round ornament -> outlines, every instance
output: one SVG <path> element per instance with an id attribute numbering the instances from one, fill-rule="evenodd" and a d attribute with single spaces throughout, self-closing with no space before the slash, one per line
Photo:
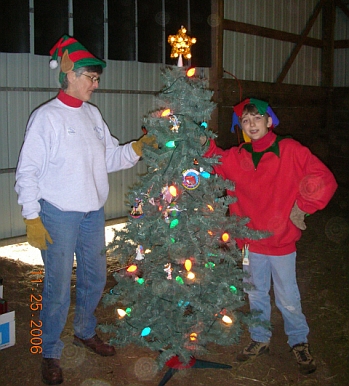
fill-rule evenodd
<path id="1" fill-rule="evenodd" d="M 199 186 L 200 182 L 200 178 L 199 173 L 197 170 L 193 169 L 187 169 L 189 170 L 185 170 L 183 173 L 182 185 L 187 189 L 191 190 L 195 189 Z"/>

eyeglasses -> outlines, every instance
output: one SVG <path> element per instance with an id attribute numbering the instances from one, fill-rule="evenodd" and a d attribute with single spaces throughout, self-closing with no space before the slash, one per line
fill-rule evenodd
<path id="1" fill-rule="evenodd" d="M 83 75 L 89 78 L 91 78 L 89 79 L 93 82 L 92 83 L 98 82 L 99 84 L 100 80 L 100 77 L 97 77 L 82 73 L 81 75 Z"/>

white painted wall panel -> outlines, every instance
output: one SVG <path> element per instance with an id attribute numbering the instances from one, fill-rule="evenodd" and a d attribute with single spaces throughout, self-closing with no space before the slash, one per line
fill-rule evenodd
<path id="1" fill-rule="evenodd" d="M 229 31 L 224 31 L 223 66 L 225 70 L 235 75 L 238 79 L 268 82 L 275 82 L 295 47 L 295 43 L 282 42 L 277 40 Z M 318 0 L 246 0 L 242 2 L 238 0 L 225 0 L 224 17 L 227 19 L 292 33 L 301 34 L 314 10 Z M 303 46 L 283 82 L 285 83 L 311 85 L 316 86 L 320 85 L 321 63 L 321 50 L 307 46 Z M 321 13 L 308 36 L 321 39 Z"/>
<path id="2" fill-rule="evenodd" d="M 12 54 L 0 53 L 0 169 L 15 169 L 19 153 L 24 137 L 25 129 L 30 113 L 41 104 L 56 96 L 59 87 L 58 78 L 58 70 L 51 70 L 49 66 L 49 57 L 29 54 Z M 160 70 L 161 64 L 146 64 L 134 62 L 125 62 L 109 61 L 103 75 L 98 92 L 92 96 L 91 103 L 98 106 L 113 135 L 117 137 L 121 144 L 137 139 L 143 134 L 141 130 L 142 118 L 151 110 L 155 109 L 154 95 L 161 87 Z M 0 239 L 16 236 L 24 234 L 25 229 L 17 202 L 17 197 L 13 189 L 15 180 L 14 171 L 0 174 Z M 145 163 L 141 161 L 134 168 L 110 175 L 110 194 L 106 206 L 106 219 L 125 216 L 129 209 L 125 204 L 125 196 L 130 186 L 136 182 L 139 174 L 145 172 Z"/>

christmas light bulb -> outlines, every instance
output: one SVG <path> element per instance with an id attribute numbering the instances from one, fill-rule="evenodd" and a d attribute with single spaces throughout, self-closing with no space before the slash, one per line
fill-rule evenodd
<path id="1" fill-rule="evenodd" d="M 128 314 L 124 311 L 126 310 L 121 309 L 117 309 L 117 312 L 120 317 L 121 318 L 122 318 Z"/>
<path id="2" fill-rule="evenodd" d="M 194 68 L 189 68 L 186 73 L 187 77 L 191 77 L 195 75 L 196 70 L 195 66 Z"/>
<path id="3" fill-rule="evenodd" d="M 192 341 L 196 341 L 197 339 L 197 333 L 191 333 L 189 338 L 191 342 Z"/>
<path id="4" fill-rule="evenodd" d="M 184 284 L 184 283 L 183 279 L 179 276 L 177 276 L 175 280 L 180 284 Z"/>
<path id="5" fill-rule="evenodd" d="M 225 231 L 222 235 L 222 241 L 227 242 L 230 240 L 230 235 L 226 232 Z"/>
<path id="6" fill-rule="evenodd" d="M 191 280 L 195 279 L 195 274 L 192 272 L 188 272 L 187 277 L 190 281 Z"/>
<path id="7" fill-rule="evenodd" d="M 171 110 L 169 109 L 165 109 L 161 114 L 162 117 L 165 117 L 171 114 Z"/>
<path id="8" fill-rule="evenodd" d="M 229 287 L 231 292 L 235 294 L 237 293 L 237 288 L 236 287 L 232 285 L 232 286 Z"/>
<path id="9" fill-rule="evenodd" d="M 185 264 L 184 265 L 186 270 L 189 271 L 190 271 L 192 267 L 192 263 L 190 259 L 186 259 L 185 262 Z"/>
<path id="10" fill-rule="evenodd" d="M 176 227 L 179 223 L 179 220 L 177 219 L 175 219 L 171 221 L 170 224 L 170 228 L 172 229 Z"/>
<path id="11" fill-rule="evenodd" d="M 222 317 L 222 322 L 223 322 L 228 325 L 232 324 L 233 322 L 233 321 L 229 316 L 225 315 Z"/>
<path id="12" fill-rule="evenodd" d="M 135 264 L 131 265 L 126 269 L 127 272 L 132 273 L 136 271 L 138 267 L 136 266 L 138 265 L 133 265 Z"/>
<path id="13" fill-rule="evenodd" d="M 208 204 L 207 206 L 210 211 L 214 211 L 214 210 L 212 206 Z"/>
<path id="14" fill-rule="evenodd" d="M 151 331 L 151 328 L 149 327 L 147 327 L 143 329 L 141 333 L 142 338 L 143 337 L 149 335 Z"/>
<path id="15" fill-rule="evenodd" d="M 177 196 L 177 188 L 173 185 L 172 184 L 169 188 L 169 191 L 172 196 L 175 197 Z"/>
<path id="16" fill-rule="evenodd" d="M 165 145 L 166 147 L 171 148 L 175 148 L 176 147 L 175 142 L 176 141 L 168 141 Z"/>

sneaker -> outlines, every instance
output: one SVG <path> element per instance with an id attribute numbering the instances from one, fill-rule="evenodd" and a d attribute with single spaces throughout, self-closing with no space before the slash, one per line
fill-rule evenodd
<path id="1" fill-rule="evenodd" d="M 250 344 L 246 347 L 244 348 L 243 352 L 237 355 L 237 360 L 241 362 L 247 361 L 247 360 L 256 358 L 256 357 L 266 353 L 269 353 L 269 342 L 258 342 L 251 340 Z"/>
<path id="2" fill-rule="evenodd" d="M 309 350 L 309 345 L 306 343 L 300 343 L 300 344 L 293 345 L 292 350 L 296 357 L 297 362 L 299 366 L 299 371 L 304 375 L 306 375 L 315 372 L 315 371 L 317 367 L 314 359 L 310 353 Z"/>

